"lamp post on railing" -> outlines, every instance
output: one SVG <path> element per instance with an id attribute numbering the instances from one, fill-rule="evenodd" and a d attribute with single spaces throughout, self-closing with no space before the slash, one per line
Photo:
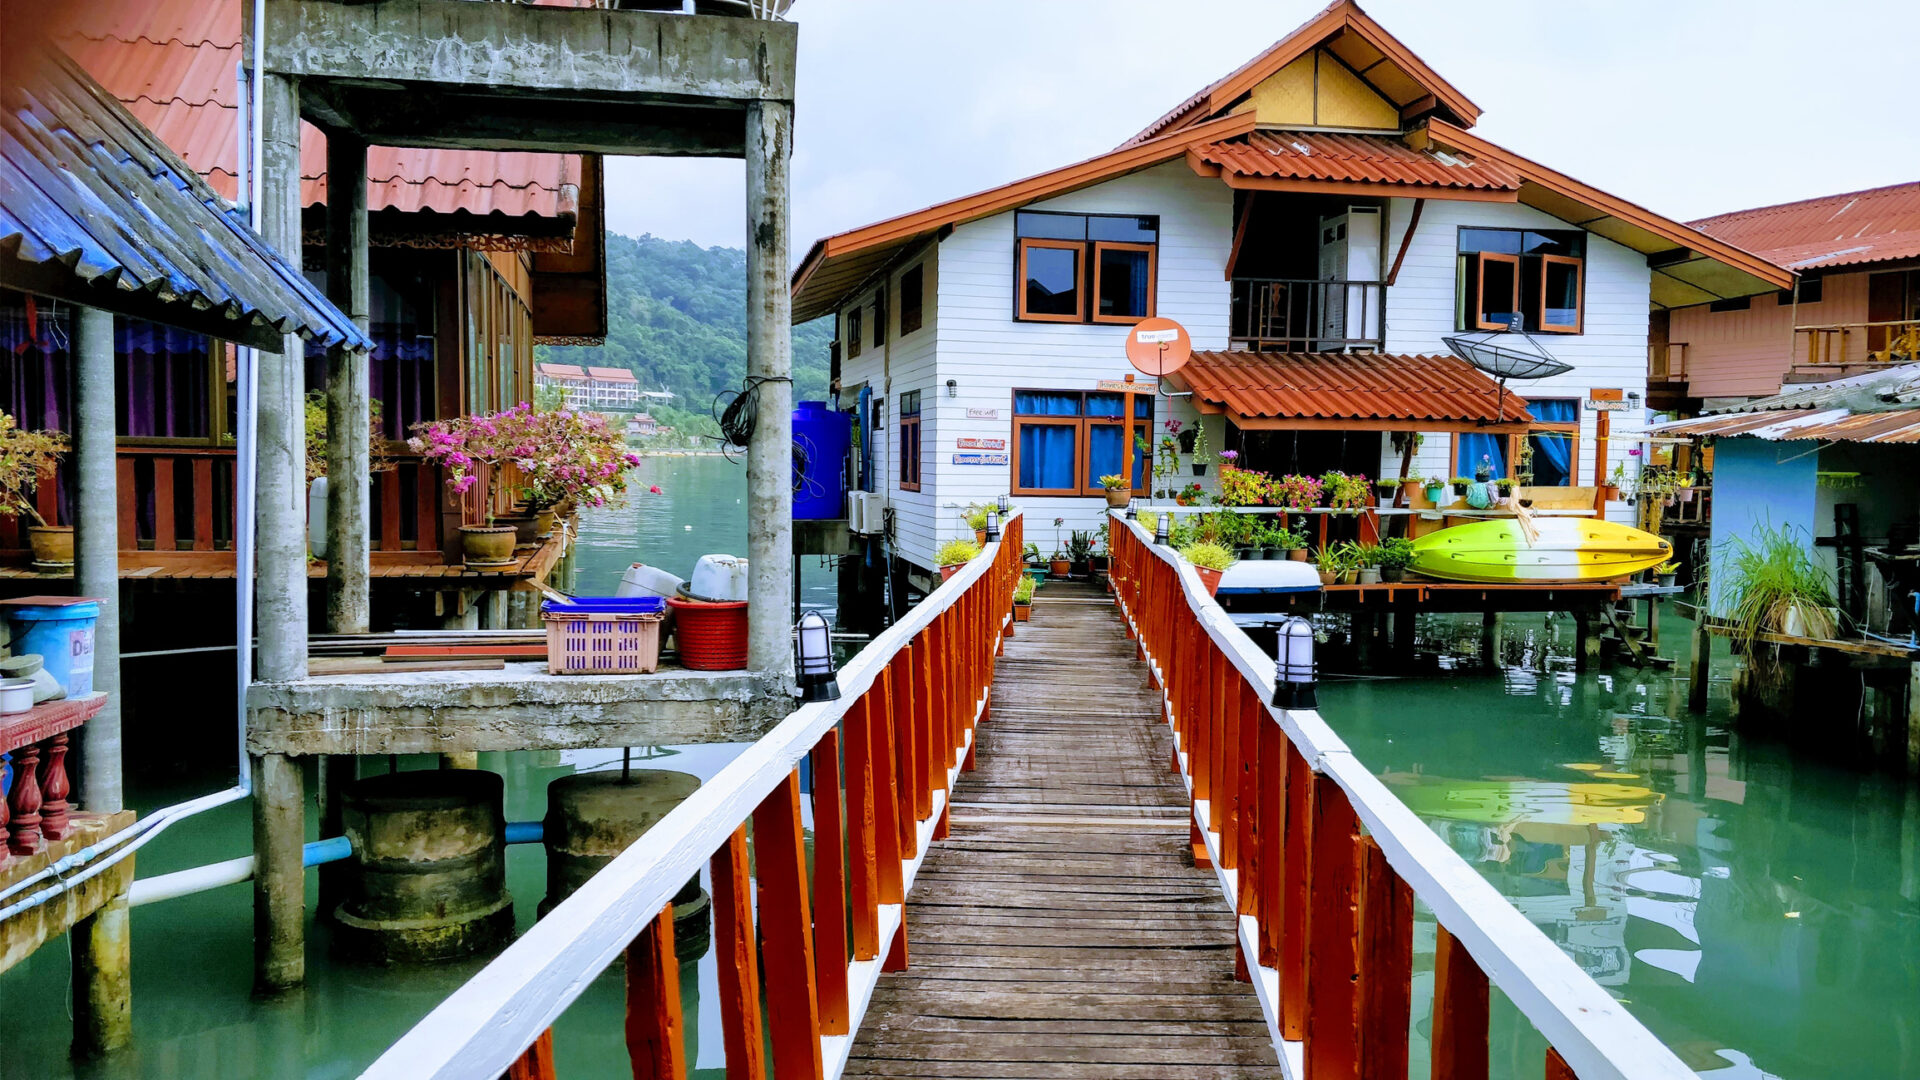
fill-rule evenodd
<path id="1" fill-rule="evenodd" d="M 797 640 L 797 665 L 800 697 L 803 702 L 836 701 L 841 696 L 833 663 L 830 629 L 825 619 L 816 611 L 809 611 L 799 620 Z"/>
<path id="2" fill-rule="evenodd" d="M 986 513 L 985 526 L 985 532 L 987 543 L 993 543 L 1001 539 L 1000 521 L 1000 513 L 990 508 Z"/>
<path id="3" fill-rule="evenodd" d="M 1275 688 L 1271 703 L 1276 707 L 1291 709 L 1317 709 L 1315 662 L 1314 658 L 1315 642 L 1311 623 L 1303 617 L 1293 617 L 1284 622 L 1279 631 L 1275 664 Z"/>
<path id="4" fill-rule="evenodd" d="M 1156 545 L 1166 545 L 1169 541 L 1169 521 L 1171 514 L 1163 511 L 1156 520 L 1154 541 Z"/>
<path id="5" fill-rule="evenodd" d="M 1125 512 L 1125 519 L 1130 521 L 1137 520 L 1137 514 L 1136 499 L 1130 497 L 1126 505 Z"/>

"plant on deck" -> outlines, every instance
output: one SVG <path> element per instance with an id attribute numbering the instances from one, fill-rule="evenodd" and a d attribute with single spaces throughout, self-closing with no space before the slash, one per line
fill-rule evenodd
<path id="1" fill-rule="evenodd" d="M 1832 588 L 1827 572 L 1813 557 L 1811 537 L 1798 536 L 1791 527 L 1756 526 L 1750 538 L 1734 535 L 1719 548 L 1726 557 L 1726 598 L 1735 644 L 1752 660 L 1761 634 L 1786 632 L 1790 620 L 1800 622 L 1801 637 L 1832 638 L 1838 631 Z"/>
<path id="2" fill-rule="evenodd" d="M 1208 440 L 1206 426 L 1203 421 L 1196 421 L 1193 426 L 1193 438 L 1191 454 L 1191 464 L 1204 466 L 1211 463 L 1214 459 Z"/>
<path id="3" fill-rule="evenodd" d="M 1098 479 L 1101 485 L 1106 491 L 1124 490 L 1129 486 L 1127 479 L 1123 474 L 1116 473 L 1103 475 Z"/>
<path id="4" fill-rule="evenodd" d="M 1082 531 L 1071 531 L 1067 549 L 1069 561 L 1075 564 L 1084 564 L 1088 562 L 1095 548 L 1095 534 L 1092 530 Z"/>
<path id="5" fill-rule="evenodd" d="M 1272 482 L 1268 500 L 1271 504 L 1293 510 L 1305 510 L 1319 506 L 1325 486 L 1321 480 L 1297 474 L 1290 474 Z"/>
<path id="6" fill-rule="evenodd" d="M 1036 581 L 1033 577 L 1023 574 L 1015 588 L 1013 598 L 1016 604 L 1030 604 L 1036 587 Z"/>
<path id="7" fill-rule="evenodd" d="M 1179 553 L 1196 567 L 1223 572 L 1235 563 L 1235 559 L 1231 551 L 1217 544 L 1204 542 L 1195 542 L 1179 549 Z"/>
<path id="8" fill-rule="evenodd" d="M 69 446 L 68 438 L 60 432 L 22 430 L 13 416 L 0 412 L 0 516 L 17 517 L 24 514 L 42 526 L 47 524 L 34 506 L 33 495 L 41 479 L 52 474 Z"/>
<path id="9" fill-rule="evenodd" d="M 1404 570 L 1410 566 L 1415 556 L 1413 542 L 1403 537 L 1393 537 L 1382 541 L 1378 549 L 1377 564 L 1383 570 Z"/>
<path id="10" fill-rule="evenodd" d="M 1264 502 L 1273 483 L 1272 477 L 1263 472 L 1239 468 L 1230 463 L 1223 463 L 1219 475 L 1217 501 L 1224 506 L 1256 506 Z"/>
<path id="11" fill-rule="evenodd" d="M 936 564 L 942 567 L 962 565 L 970 561 L 980 553 L 980 548 L 972 539 L 954 539 L 943 544 L 936 553 Z"/>
<path id="12" fill-rule="evenodd" d="M 547 510 L 570 498 L 586 506 L 604 506 L 625 492 L 625 470 L 640 463 L 639 457 L 627 450 L 623 437 L 596 414 L 563 409 L 542 412 L 525 402 L 499 412 L 417 423 L 407 444 L 428 462 L 444 468 L 448 486 L 463 496 L 484 478 L 482 506 L 487 524 L 493 525 L 495 498 L 508 463 L 516 467 L 515 494 L 534 511 Z"/>
<path id="13" fill-rule="evenodd" d="M 967 527 L 977 533 L 985 530 L 987 526 L 988 508 L 985 504 L 973 503 L 967 505 L 962 511 L 961 515 Z"/>
<path id="14" fill-rule="evenodd" d="M 1335 470 L 1325 474 L 1319 479 L 1328 507 L 1345 510 L 1358 510 L 1366 507 L 1368 498 L 1368 478 L 1361 474 L 1348 474 Z"/>

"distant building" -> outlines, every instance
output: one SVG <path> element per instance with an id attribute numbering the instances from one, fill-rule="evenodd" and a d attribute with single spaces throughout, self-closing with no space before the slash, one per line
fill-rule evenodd
<path id="1" fill-rule="evenodd" d="M 623 409 L 636 407 L 640 399 L 640 392 L 636 375 L 627 369 L 603 367 L 587 367 L 586 372 L 587 404 L 597 407 L 608 407 Z"/>
<path id="2" fill-rule="evenodd" d="M 661 429 L 656 419 L 648 413 L 640 412 L 628 418 L 626 424 L 626 435 L 631 436 L 652 436 L 658 434 Z"/>
<path id="3" fill-rule="evenodd" d="M 578 365 L 543 363 L 536 365 L 535 385 L 541 389 L 559 388 L 567 401 L 585 404 L 589 402 L 589 381 L 585 369 Z"/>

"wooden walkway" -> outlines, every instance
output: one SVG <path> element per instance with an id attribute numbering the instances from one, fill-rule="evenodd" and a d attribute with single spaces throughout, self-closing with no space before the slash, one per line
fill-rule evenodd
<path id="1" fill-rule="evenodd" d="M 906 906 L 910 969 L 881 977 L 845 1075 L 936 1078 L 1104 1078 L 1110 1080 L 1282 1076 L 1264 1018 L 1250 985 L 1234 979 L 1235 925 L 1213 873 L 1192 867 L 1187 794 L 1171 767 L 1172 741 L 1109 597 L 1087 586 L 1051 583 L 1037 593 L 1032 622 L 1021 625 L 998 663 L 990 718 L 978 728 L 977 770 L 962 775 L 953 797 L 950 838 L 932 845 Z"/>

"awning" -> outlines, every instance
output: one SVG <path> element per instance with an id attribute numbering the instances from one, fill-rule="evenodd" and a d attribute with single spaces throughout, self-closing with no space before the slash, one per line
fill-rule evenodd
<path id="1" fill-rule="evenodd" d="M 1242 351 L 1199 351 L 1178 371 L 1166 377 L 1175 386 L 1192 392 L 1195 405 L 1202 413 L 1225 414 L 1242 429 L 1283 430 L 1401 430 L 1491 432 L 1523 431 L 1533 421 L 1524 399 L 1452 355 L 1412 355 L 1373 353 L 1281 353 Z"/>

